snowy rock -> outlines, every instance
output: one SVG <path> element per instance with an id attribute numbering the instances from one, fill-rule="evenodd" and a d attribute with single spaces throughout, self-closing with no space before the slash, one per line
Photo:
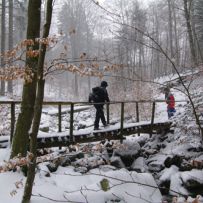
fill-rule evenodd
<path id="1" fill-rule="evenodd" d="M 180 167 L 179 170 L 182 171 L 188 171 L 192 170 L 193 167 L 191 163 L 188 161 L 184 159 L 183 158 L 183 162 L 182 162 Z"/>
<path id="2" fill-rule="evenodd" d="M 149 171 L 154 172 L 159 172 L 164 169 L 164 167 L 162 163 L 154 161 L 154 162 L 149 163 L 148 165 Z"/>
<path id="3" fill-rule="evenodd" d="M 99 156 L 95 156 L 91 157 L 88 157 L 80 159 L 79 159 L 71 164 L 74 166 L 77 167 L 86 167 L 88 171 L 95 168 L 101 166 L 99 165 L 105 164 L 103 159 Z"/>
<path id="4" fill-rule="evenodd" d="M 159 143 L 158 145 L 157 143 L 157 150 L 163 149 L 167 146 L 163 143 Z"/>
<path id="5" fill-rule="evenodd" d="M 86 167 L 78 167 L 73 170 L 76 172 L 78 172 L 82 174 L 86 173 L 88 170 Z"/>
<path id="6" fill-rule="evenodd" d="M 107 150 L 108 149 L 103 149 L 101 156 L 101 157 L 105 163 L 108 163 L 109 162 L 109 158 L 112 154 L 113 153 L 109 154 Z"/>
<path id="7" fill-rule="evenodd" d="M 170 186 L 170 180 L 166 180 L 164 181 L 159 184 L 159 188 L 163 196 L 164 195 L 168 195 L 169 194 Z"/>
<path id="8" fill-rule="evenodd" d="M 137 172 L 142 172 L 140 173 L 147 172 L 148 168 L 148 166 L 147 166 L 144 158 L 142 157 L 140 157 L 135 160 L 134 161 L 131 167 L 131 169 L 136 171 Z"/>
<path id="9" fill-rule="evenodd" d="M 111 157 L 110 161 L 111 165 L 117 168 L 125 168 L 125 166 L 120 157 L 116 156 L 112 156 L 114 157 Z"/>
<path id="10" fill-rule="evenodd" d="M 168 137 L 168 135 L 163 135 L 165 136 L 160 136 L 159 139 L 161 142 L 165 141 Z"/>
<path id="11" fill-rule="evenodd" d="M 154 172 L 159 172 L 165 168 L 164 164 L 165 156 L 166 155 L 158 154 L 157 155 L 153 155 L 147 160 L 147 164 L 149 169 L 149 171 Z"/>
<path id="12" fill-rule="evenodd" d="M 107 153 L 108 157 L 111 157 L 113 154 L 113 146 L 114 142 L 106 140 L 105 141 L 101 141 L 101 143 L 105 148 L 105 150 L 106 148 L 105 153 Z"/>
<path id="13" fill-rule="evenodd" d="M 103 165 L 99 166 L 99 168 L 102 172 L 106 172 L 116 170 L 116 167 L 109 165 Z"/>
<path id="14" fill-rule="evenodd" d="M 71 154 L 69 157 L 70 161 L 73 162 L 77 160 L 78 159 L 84 158 L 84 153 L 80 152 L 74 154 Z"/>
<path id="15" fill-rule="evenodd" d="M 71 163 L 71 161 L 69 157 L 64 157 L 61 161 L 61 166 L 65 167 L 70 165 Z"/>
<path id="16" fill-rule="evenodd" d="M 47 166 L 48 163 L 42 163 L 44 164 L 40 164 L 39 163 L 38 168 L 40 172 L 39 171 L 40 176 L 50 177 L 50 175 L 51 177 L 50 172 Z"/>
<path id="17" fill-rule="evenodd" d="M 175 156 L 171 158 L 172 157 L 167 157 L 165 161 L 164 162 L 165 167 L 169 168 L 173 165 L 178 166 L 176 167 L 180 167 L 183 161 L 182 157 L 181 157 L 177 155 L 175 155 Z"/>
<path id="18" fill-rule="evenodd" d="M 183 186 L 183 182 L 181 178 L 181 173 L 183 172 L 179 172 L 174 174 L 171 176 L 170 193 L 171 195 L 176 196 L 177 196 L 177 192 L 178 193 L 182 194 L 186 196 L 190 194 L 189 193 L 187 189 Z"/>
<path id="19" fill-rule="evenodd" d="M 134 142 L 135 143 L 132 143 L 126 142 L 121 148 L 114 150 L 114 152 L 113 156 L 119 156 L 124 164 L 125 164 L 126 167 L 130 167 L 135 159 L 138 157 L 139 157 L 141 149 L 140 150 L 140 146 L 139 144 Z"/>
<path id="20" fill-rule="evenodd" d="M 201 170 L 193 169 L 192 171 L 182 172 L 180 176 L 183 182 L 183 186 L 192 194 L 194 195 L 203 194 L 203 170 Z"/>
<path id="21" fill-rule="evenodd" d="M 176 194 L 172 191 L 175 191 L 184 195 L 188 195 L 195 196 L 199 194 L 203 194 L 203 170 L 200 170 L 194 169 L 191 171 L 183 172 L 179 172 L 175 174 L 172 176 L 171 177 L 170 193 L 173 195 L 175 195 Z"/>
<path id="22" fill-rule="evenodd" d="M 48 168 L 50 172 L 55 172 L 58 168 L 60 166 L 69 166 L 71 163 L 71 159 L 70 161 L 69 157 L 63 156 L 65 157 L 60 157 L 56 159 L 52 162 L 47 165 Z"/>
<path id="23" fill-rule="evenodd" d="M 49 163 L 47 166 L 47 167 L 51 173 L 54 172 L 56 172 L 58 168 L 59 164 L 53 163 Z"/>
<path id="24" fill-rule="evenodd" d="M 193 152 L 203 152 L 203 147 L 201 146 L 197 146 L 199 147 L 192 147 L 188 148 L 189 153 L 190 151 Z"/>
<path id="25" fill-rule="evenodd" d="M 136 141 L 135 142 L 139 143 L 139 144 L 141 147 L 145 145 L 149 138 L 149 134 L 142 134 L 141 136 L 136 135 L 135 134 L 133 138 L 131 135 L 131 137 L 132 141 Z M 134 140 L 133 139 L 134 137 Z"/>
<path id="26" fill-rule="evenodd" d="M 106 152 L 107 152 L 109 157 L 111 157 L 113 154 L 113 148 L 109 147 L 107 149 L 106 147 Z"/>
<path id="27" fill-rule="evenodd" d="M 160 183 L 159 184 L 160 190 L 163 195 L 168 195 L 169 193 L 171 178 L 171 177 L 179 171 L 179 168 L 177 166 L 173 165 L 169 168 L 165 168 L 162 172 L 162 174 L 160 178 L 159 179 Z"/>
<path id="28" fill-rule="evenodd" d="M 157 154 L 158 150 L 157 152 L 157 149 L 148 149 L 143 151 L 143 155 L 146 157 L 149 157 L 151 155 Z"/>

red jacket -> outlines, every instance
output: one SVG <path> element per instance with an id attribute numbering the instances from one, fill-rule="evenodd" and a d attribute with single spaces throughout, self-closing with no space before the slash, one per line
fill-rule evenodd
<path id="1" fill-rule="evenodd" d="M 173 95 L 174 94 L 169 93 L 167 98 L 166 103 L 168 104 L 167 108 L 172 109 L 176 108 L 175 107 L 175 99 Z"/>

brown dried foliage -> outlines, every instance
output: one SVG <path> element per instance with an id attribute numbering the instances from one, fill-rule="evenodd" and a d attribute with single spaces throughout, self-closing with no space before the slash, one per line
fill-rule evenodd
<path id="1" fill-rule="evenodd" d="M 17 45 L 11 50 L 7 51 L 4 53 L 0 54 L 0 57 L 3 58 L 4 66 L 0 68 L 0 80 L 10 80 L 23 79 L 27 82 L 32 82 L 33 72 L 31 71 L 31 67 L 26 67 L 15 63 L 19 61 L 24 61 L 25 54 L 27 58 L 38 58 L 40 51 L 39 49 L 35 49 L 36 45 L 46 45 L 47 48 L 56 45 L 58 42 L 58 38 L 55 36 L 45 38 L 38 38 L 34 40 L 30 39 L 26 39 Z M 104 66 L 101 66 L 97 59 L 98 58 L 88 59 L 86 53 L 81 54 L 76 62 L 67 60 L 67 53 L 61 52 L 59 59 L 53 59 L 49 65 L 45 62 L 44 69 L 44 74 L 45 76 L 56 71 L 67 71 L 78 74 L 81 76 L 92 76 L 102 78 L 104 73 L 104 72 L 117 71 L 123 67 L 122 65 L 114 64 Z M 64 51 L 67 52 L 67 45 L 64 46 Z M 79 63 L 79 65 L 73 65 Z"/>

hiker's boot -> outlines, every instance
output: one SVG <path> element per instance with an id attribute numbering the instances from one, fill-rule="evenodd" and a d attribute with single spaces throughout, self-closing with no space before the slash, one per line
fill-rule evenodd
<path id="1" fill-rule="evenodd" d="M 107 127 L 110 125 L 108 124 L 105 124 L 103 125 L 105 129 Z"/>

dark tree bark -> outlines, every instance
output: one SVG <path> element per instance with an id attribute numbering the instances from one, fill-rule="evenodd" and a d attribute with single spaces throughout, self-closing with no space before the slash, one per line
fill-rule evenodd
<path id="1" fill-rule="evenodd" d="M 179 68 L 180 62 L 180 53 L 179 49 L 180 51 L 179 42 L 178 36 L 177 25 L 177 18 L 175 8 L 175 3 L 176 2 L 172 1 L 172 10 L 174 22 L 174 26 L 175 42 L 175 52 L 176 60 L 176 64 Z"/>
<path id="2" fill-rule="evenodd" d="M 12 145 L 11 157 L 13 157 L 19 154 L 23 155 L 21 156 L 26 156 L 28 144 L 29 136 L 29 131 L 31 127 L 33 117 L 34 109 L 34 104 L 36 96 L 36 74 L 38 59 L 38 57 L 32 57 L 26 56 L 26 67 L 27 67 L 31 68 L 33 73 L 32 82 L 27 82 L 25 81 L 23 88 L 22 100 L 21 107 L 21 111 L 18 117 Z M 32 39 L 39 38 L 40 34 L 40 21 L 41 17 L 40 14 L 41 4 L 41 0 L 29 0 L 28 9 L 28 18 L 27 35 L 27 39 Z M 32 46 L 27 46 L 27 50 L 28 49 L 32 48 L 34 50 L 39 50 L 39 46 L 37 42 Z"/>
<path id="3" fill-rule="evenodd" d="M 189 38 L 190 50 L 192 58 L 192 62 L 194 66 L 195 65 L 196 67 L 197 63 L 197 58 L 195 48 L 194 38 L 192 30 L 191 19 L 189 1 L 191 0 L 183 0 L 184 2 L 184 11 L 187 27 L 188 36 Z"/>
<path id="4" fill-rule="evenodd" d="M 171 2 L 172 4 L 171 0 L 168 0 L 168 20 L 169 36 L 169 40 L 170 50 L 170 54 L 171 58 L 174 58 L 174 54 L 173 41 L 173 26 L 172 11 L 172 7 Z"/>
<path id="5" fill-rule="evenodd" d="M 44 87 L 45 81 L 43 77 L 43 73 L 44 63 L 46 51 L 46 45 L 41 43 L 40 47 L 40 51 L 37 70 L 37 94 L 35 102 L 34 111 L 32 130 L 30 138 L 30 151 L 33 155 L 28 167 L 28 174 L 25 186 L 23 199 L 21 203 L 25 203 L 29 202 L 31 197 L 33 184 L 35 176 L 36 159 L 37 155 L 36 156 L 37 146 L 37 136 L 39 128 L 41 117 L 42 107 L 44 95 Z M 51 22 L 52 14 L 52 4 L 53 0 L 47 0 L 47 8 L 46 13 L 47 11 L 45 26 L 44 24 L 43 38 L 47 38 L 49 34 Z"/>
<path id="6" fill-rule="evenodd" d="M 26 32 L 27 22 L 26 18 L 27 16 L 28 0 L 15 0 L 14 3 L 14 21 L 14 31 L 15 33 L 14 38 L 14 42 L 18 42 L 22 40 L 26 37 Z"/>
<path id="7" fill-rule="evenodd" d="M 2 54 L 5 50 L 5 43 L 6 39 L 5 30 L 5 11 L 6 7 L 5 4 L 5 0 L 2 0 L 2 6 L 1 21 L 1 52 Z M 5 93 L 5 82 L 3 81 L 1 81 L 1 84 L 0 95 L 4 95 Z M 1 58 L 1 68 L 5 67 L 4 66 L 4 60 L 2 56 Z"/>
<path id="8" fill-rule="evenodd" d="M 8 47 L 10 51 L 13 47 L 13 0 L 9 0 L 9 32 Z M 7 91 L 10 93 L 13 93 L 13 84 L 11 79 L 10 81 L 8 81 Z"/>

